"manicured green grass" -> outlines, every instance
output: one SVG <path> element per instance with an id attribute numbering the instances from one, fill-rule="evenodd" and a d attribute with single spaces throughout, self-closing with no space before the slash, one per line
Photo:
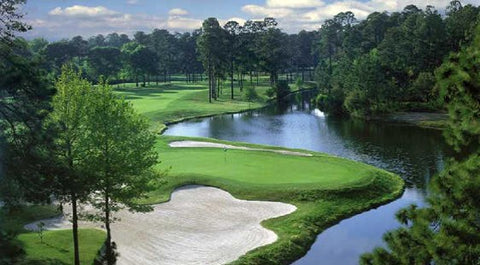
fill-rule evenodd
<path id="1" fill-rule="evenodd" d="M 42 264 L 73 264 L 73 249 L 72 230 L 54 230 L 52 231 L 43 231 L 43 241 L 41 241 L 38 233 L 34 232 L 19 234 L 18 239 L 23 245 L 26 256 L 26 263 L 36 261 Z M 106 238 L 106 234 L 104 231 L 95 229 L 79 229 L 79 240 L 80 260 L 81 264 L 92 265 L 98 251 L 102 246 Z"/>
<path id="2" fill-rule="evenodd" d="M 160 136 L 157 145 L 161 162 L 157 167 L 162 170 L 169 170 L 163 185 L 141 203 L 156 203 L 168 200 L 171 193 L 176 187 L 189 184 L 198 184 L 218 187 L 227 191 L 241 199 L 275 201 L 285 202 L 296 205 L 298 210 L 289 215 L 265 221 L 263 225 L 276 233 L 279 237 L 275 243 L 251 251 L 232 264 L 287 264 L 304 255 L 320 232 L 347 217 L 395 199 L 402 194 L 404 185 L 402 179 L 391 173 L 357 162 L 324 154 L 302 150 L 293 150 L 311 153 L 312 157 L 286 155 L 265 151 L 231 150 L 225 151 L 221 148 L 170 148 L 168 142 L 180 140 L 190 140 L 205 141 L 276 150 L 285 148 L 272 147 L 202 138 Z"/>
<path id="3" fill-rule="evenodd" d="M 334 189 L 349 185 L 354 185 L 367 183 L 372 180 L 371 172 L 376 170 L 375 168 L 364 164 L 323 154 L 305 151 L 315 155 L 311 157 L 288 155 L 264 151 L 248 151 L 232 149 L 225 152 L 222 148 L 170 148 L 167 142 L 173 139 L 184 139 L 181 137 L 161 137 L 158 143 L 158 151 L 161 156 L 162 166 L 172 168 L 169 174 L 174 175 L 185 175 L 198 174 L 200 168 L 202 174 L 210 177 L 226 179 L 232 181 L 236 181 L 248 184 L 277 185 L 304 184 L 305 188 L 312 188 L 319 185 L 324 189 Z"/>
<path id="4" fill-rule="evenodd" d="M 207 84 L 204 82 L 195 83 L 175 82 L 144 87 L 136 87 L 129 84 L 125 87 L 121 84 L 116 90 L 119 94 L 123 96 L 132 103 L 139 113 L 143 114 L 151 120 L 155 129 L 159 130 L 163 128 L 162 124 L 174 122 L 190 118 L 208 116 L 217 114 L 243 111 L 264 106 L 266 98 L 264 96 L 255 102 L 248 102 L 243 99 L 243 93 L 236 87 L 234 93 L 235 97 L 234 101 L 230 99 L 230 90 L 227 86 L 217 100 L 213 100 L 211 104 L 208 101 L 208 95 Z M 257 86 L 257 92 L 261 97 L 268 88 L 267 86 Z"/>

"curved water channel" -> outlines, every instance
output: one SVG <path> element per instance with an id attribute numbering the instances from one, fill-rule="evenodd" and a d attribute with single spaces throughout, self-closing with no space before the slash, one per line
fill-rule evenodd
<path id="1" fill-rule="evenodd" d="M 383 246 L 382 237 L 383 233 L 399 226 L 394 217 L 396 210 L 414 203 L 422 206 L 427 190 L 427 185 L 430 180 L 442 167 L 449 150 L 441 135 L 441 131 L 394 123 L 335 118 L 326 116 L 317 109 L 311 108 L 307 102 L 297 98 L 297 103 L 282 107 L 276 106 L 244 113 L 224 115 L 184 122 L 170 126 L 164 134 L 168 135 L 210 137 L 218 139 L 305 149 L 323 152 L 364 162 L 399 174 L 406 181 L 407 187 L 402 197 L 391 203 L 344 220 L 321 233 L 307 254 L 292 264 L 299 265 L 334 265 L 338 264 L 349 265 L 358 264 L 359 257 L 362 253 L 370 251 L 377 246 Z"/>

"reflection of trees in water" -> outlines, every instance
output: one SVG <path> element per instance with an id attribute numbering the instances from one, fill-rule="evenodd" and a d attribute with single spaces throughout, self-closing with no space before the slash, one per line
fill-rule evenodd
<path id="1" fill-rule="evenodd" d="M 326 117 L 326 123 L 329 129 L 334 131 L 342 138 L 349 149 L 353 149 L 356 153 L 367 154 L 363 162 L 375 165 L 394 172 L 400 175 L 407 181 L 407 185 L 425 189 L 427 184 L 432 176 L 438 172 L 443 166 L 444 159 L 447 153 L 451 152 L 447 146 L 440 131 L 399 124 L 380 122 L 371 122 L 355 119 L 339 119 Z"/>
<path id="2" fill-rule="evenodd" d="M 424 189 L 431 178 L 435 174 L 442 168 L 444 157 L 451 153 L 444 141 L 441 131 L 426 129 L 400 124 L 380 122 L 369 122 L 357 119 L 346 119 L 331 117 L 319 118 L 309 114 L 314 107 L 310 103 L 310 98 L 304 94 L 295 94 L 290 97 L 291 101 L 272 105 L 264 109 L 238 114 L 223 115 L 208 119 L 198 125 L 199 136 L 211 137 L 219 139 L 298 147 L 325 152 L 364 162 L 399 174 L 406 180 L 408 186 Z"/>

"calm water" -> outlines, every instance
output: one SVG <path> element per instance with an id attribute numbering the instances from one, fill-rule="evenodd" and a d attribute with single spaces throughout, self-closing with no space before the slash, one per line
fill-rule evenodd
<path id="1" fill-rule="evenodd" d="M 310 108 L 309 104 L 301 101 L 297 104 L 284 107 L 271 107 L 264 109 L 240 114 L 226 115 L 184 122 L 170 126 L 165 135 L 174 135 L 207 137 L 219 139 L 306 149 L 323 152 L 364 162 L 397 173 L 407 181 L 407 188 L 402 197 L 391 203 L 344 220 L 321 233 L 307 255 L 292 264 L 298 265 L 339 265 L 358 265 L 358 259 L 361 254 L 383 245 L 382 238 L 383 233 L 399 226 L 393 214 L 399 209 L 413 203 L 422 205 L 427 191 L 426 187 L 432 176 L 442 168 L 448 149 L 439 131 L 398 124 L 326 117 L 319 110 Z"/>

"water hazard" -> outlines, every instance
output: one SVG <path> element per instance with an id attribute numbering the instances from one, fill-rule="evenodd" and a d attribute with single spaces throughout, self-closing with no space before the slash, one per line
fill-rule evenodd
<path id="1" fill-rule="evenodd" d="M 299 265 L 331 265 L 335 264 L 352 265 L 358 264 L 359 256 L 377 246 L 383 246 L 382 237 L 383 233 L 398 226 L 394 216 L 396 211 L 412 203 L 422 205 L 427 191 L 427 186 L 432 177 L 441 169 L 448 152 L 448 147 L 444 141 L 440 131 L 395 123 L 328 117 L 317 109 L 311 108 L 307 101 L 300 99 L 297 103 L 284 106 L 274 106 L 259 110 L 238 114 L 232 114 L 188 121 L 169 126 L 166 135 L 209 137 L 218 139 L 305 149 L 323 152 L 367 163 L 396 173 L 406 180 L 407 188 L 402 197 L 391 203 L 344 220 L 321 233 L 307 254 L 292 264 Z"/>

